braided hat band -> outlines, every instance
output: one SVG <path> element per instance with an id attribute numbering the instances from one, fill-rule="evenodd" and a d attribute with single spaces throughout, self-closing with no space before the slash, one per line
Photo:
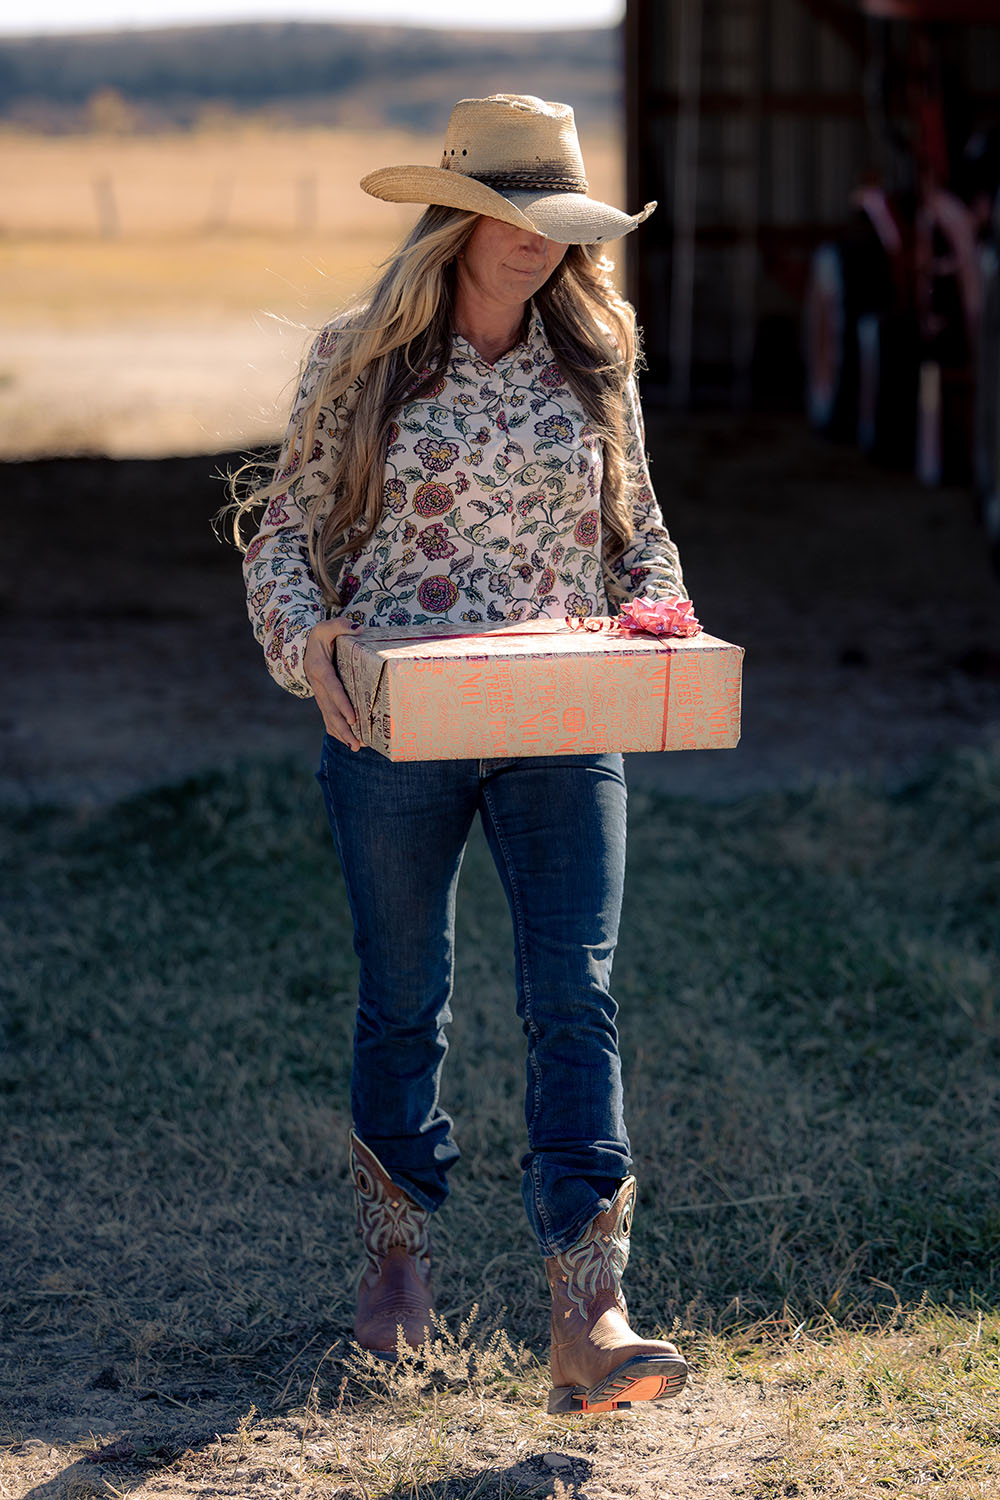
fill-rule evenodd
<path id="1" fill-rule="evenodd" d="M 371 195 L 387 201 L 445 205 L 495 218 L 563 243 L 596 243 L 621 237 L 646 219 L 657 205 L 650 202 L 634 217 L 591 197 L 571 107 L 530 96 L 500 94 L 484 99 L 460 100 L 449 119 L 440 167 L 402 166 L 382 168 L 363 177 L 361 187 Z"/>
<path id="2" fill-rule="evenodd" d="M 512 191 L 560 191 L 587 194 L 590 187 L 586 178 L 556 173 L 546 173 L 535 170 L 522 170 L 496 173 L 469 173 L 477 180 L 499 192 Z"/>

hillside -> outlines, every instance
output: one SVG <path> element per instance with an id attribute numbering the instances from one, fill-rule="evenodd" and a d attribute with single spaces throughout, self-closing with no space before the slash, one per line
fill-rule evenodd
<path id="1" fill-rule="evenodd" d="M 496 33 L 313 23 L 264 23 L 189 27 L 61 36 L 0 38 L 0 120 L 55 131 L 116 123 L 122 128 L 156 129 L 197 124 L 207 115 L 268 111 L 281 120 L 362 127 L 378 124 L 438 132 L 447 104 L 458 98 L 503 91 L 532 93 L 572 101 L 583 123 L 602 124 L 614 116 L 620 96 L 619 29 Z"/>

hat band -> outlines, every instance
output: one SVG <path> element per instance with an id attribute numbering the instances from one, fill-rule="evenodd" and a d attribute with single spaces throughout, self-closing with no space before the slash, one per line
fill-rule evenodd
<path id="1" fill-rule="evenodd" d="M 587 194 L 589 187 L 587 179 L 580 174 L 563 173 L 521 169 L 514 169 L 499 173 L 469 173 L 465 174 L 500 193 L 538 190 L 543 191 Z"/>

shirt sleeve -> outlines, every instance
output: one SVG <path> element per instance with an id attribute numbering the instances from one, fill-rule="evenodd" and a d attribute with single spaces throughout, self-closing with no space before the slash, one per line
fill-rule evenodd
<path id="1" fill-rule="evenodd" d="M 313 626 L 328 617 L 321 588 L 310 566 L 307 514 L 314 498 L 329 492 L 334 459 L 340 445 L 350 406 L 349 392 L 332 406 L 321 408 L 308 456 L 299 451 L 298 423 L 327 365 L 337 331 L 324 328 L 311 347 L 274 474 L 280 487 L 270 499 L 258 530 L 246 552 L 243 565 L 248 611 L 256 640 L 263 647 L 267 667 L 279 685 L 298 697 L 314 696 L 302 669 L 306 639 Z M 318 526 L 327 510 L 323 507 L 315 520 Z"/>
<path id="2" fill-rule="evenodd" d="M 625 481 L 632 496 L 634 531 L 632 542 L 611 565 L 611 571 L 631 597 L 644 596 L 657 599 L 673 596 L 687 598 L 678 551 L 663 523 L 663 518 L 652 488 L 645 448 L 645 433 L 636 383 L 633 377 L 627 385 L 624 397 Z"/>

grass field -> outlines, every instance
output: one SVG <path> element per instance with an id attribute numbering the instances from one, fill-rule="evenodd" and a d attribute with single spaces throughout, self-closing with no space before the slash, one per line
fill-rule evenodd
<path id="1" fill-rule="evenodd" d="M 509 924 L 484 845 L 474 842 L 462 880 L 456 1014 L 445 1092 L 464 1152 L 450 1203 L 435 1222 L 440 1308 L 452 1332 L 424 1360 L 387 1375 L 351 1358 L 348 1343 L 355 1256 L 346 1168 L 347 1095 L 354 978 L 347 910 L 314 786 L 290 767 L 247 767 L 97 811 L 7 815 L 3 858 L 8 895 L 2 984 L 6 995 L 0 1232 L 7 1246 L 2 1304 L 8 1446 L 0 1481 L 14 1495 L 29 1466 L 37 1482 L 122 1434 L 108 1426 L 30 1459 L 32 1393 L 78 1366 L 148 1406 L 150 1438 L 105 1460 L 114 1493 L 193 1493 L 448 1497 L 555 1494 L 553 1470 L 527 1460 L 556 1446 L 599 1476 L 654 1435 L 661 1451 L 709 1462 L 678 1402 L 651 1428 L 541 1417 L 545 1350 L 543 1275 L 519 1206 L 522 1065 L 512 1013 Z M 726 1458 L 732 1495 L 987 1499 L 1000 1488 L 997 907 L 1000 884 L 1000 755 L 960 753 L 892 796 L 856 781 L 714 807 L 637 794 L 632 799 L 630 881 L 616 980 L 640 1198 L 628 1292 L 637 1323 L 676 1335 L 692 1355 L 700 1401 L 730 1402 Z M 217 1442 L 197 1426 L 200 1406 L 226 1391 L 244 1414 Z M 734 1435 L 757 1421 L 768 1427 L 753 1463 L 740 1469 Z M 170 1417 L 189 1424 L 167 1442 Z M 475 1303 L 480 1321 L 458 1337 Z"/>
<path id="2" fill-rule="evenodd" d="M 393 161 L 435 160 L 441 143 L 383 129 L 368 132 L 278 127 L 259 120 L 222 129 L 161 134 L 49 136 L 6 129 L 0 136 L 0 222 L 5 238 L 125 238 L 196 239 L 215 234 L 281 236 L 317 231 L 331 238 L 350 239 L 366 231 L 376 238 L 386 233 L 386 215 L 395 213 L 359 191 L 358 182 L 364 172 Z"/>
<path id="3" fill-rule="evenodd" d="M 6 332 L 0 360 L 0 459 L 95 451 L 116 457 L 209 452 L 272 440 L 281 428 L 307 336 L 357 294 L 421 210 L 370 199 L 357 185 L 366 171 L 398 161 L 436 162 L 441 142 L 393 132 L 273 128 L 260 123 L 172 135 L 35 136 L 8 130 L 0 134 L 0 317 Z M 618 202 L 622 191 L 619 148 L 611 132 L 584 144 L 594 191 Z"/>
<path id="4" fill-rule="evenodd" d="M 36 136 L 7 132 L 0 155 L 0 216 L 4 321 L 21 327 L 51 320 L 61 328 L 100 328 L 110 323 L 171 320 L 179 316 L 209 321 L 266 312 L 316 323 L 362 282 L 420 210 L 380 203 L 361 192 L 357 181 L 371 165 L 437 151 L 433 143 L 383 131 L 364 138 L 348 131 L 268 130 L 260 125 L 227 131 L 154 136 Z"/>

